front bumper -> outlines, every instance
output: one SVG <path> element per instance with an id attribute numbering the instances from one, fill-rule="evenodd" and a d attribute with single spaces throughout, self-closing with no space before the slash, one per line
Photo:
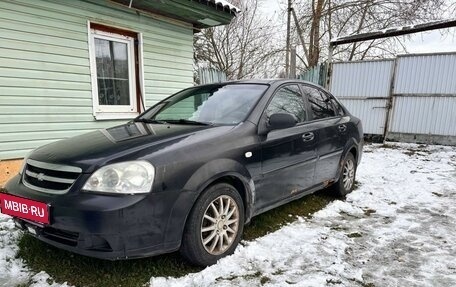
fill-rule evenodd
<path id="1" fill-rule="evenodd" d="M 20 176 L 16 176 L 7 183 L 6 188 L 7 193 L 47 203 L 50 207 L 50 225 L 43 225 L 17 218 L 15 219 L 18 227 L 29 230 L 37 238 L 56 247 L 87 256 L 112 260 L 146 257 L 174 251 L 179 248 L 185 216 L 183 211 L 176 212 L 175 206 L 189 201 L 185 198 L 187 193 L 169 192 L 152 193 L 145 195 L 132 195 L 120 196 L 102 195 L 75 191 L 62 195 L 47 194 L 30 189 L 22 184 Z M 178 226 L 181 221 L 183 226 Z M 184 211 L 186 206 L 182 206 Z"/>

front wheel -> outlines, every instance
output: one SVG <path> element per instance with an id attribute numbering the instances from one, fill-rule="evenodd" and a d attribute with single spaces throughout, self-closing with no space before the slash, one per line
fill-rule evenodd
<path id="1" fill-rule="evenodd" d="M 337 182 L 333 185 L 333 189 L 337 196 L 345 196 L 353 190 L 355 181 L 356 171 L 357 165 L 354 157 L 352 153 L 348 153 L 344 160 L 342 164 L 342 168 L 341 173 Z"/>
<path id="2" fill-rule="evenodd" d="M 241 238 L 243 230 L 244 220 L 244 208 L 242 200 L 237 190 L 231 185 L 225 183 L 221 183 L 208 187 L 202 194 L 195 204 L 190 214 L 185 227 L 182 244 L 180 251 L 184 258 L 194 264 L 202 266 L 207 266 L 216 263 L 218 259 L 233 253 Z"/>

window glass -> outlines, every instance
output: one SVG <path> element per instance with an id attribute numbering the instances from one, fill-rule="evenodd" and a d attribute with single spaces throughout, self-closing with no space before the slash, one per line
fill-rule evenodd
<path id="1" fill-rule="evenodd" d="M 313 115 L 313 119 L 320 119 L 330 117 L 335 117 L 336 113 L 332 104 L 331 98 L 317 89 L 313 88 L 309 86 L 302 86 L 304 94 L 306 95 L 309 101 Z"/>
<path id="2" fill-rule="evenodd" d="M 345 114 L 345 113 L 340 104 L 331 96 L 329 96 L 334 107 L 337 115 L 342 116 Z"/>
<path id="3" fill-rule="evenodd" d="M 196 99 L 200 97 L 195 96 L 191 96 L 183 99 L 177 102 L 170 107 L 165 109 L 156 116 L 155 119 L 160 120 L 165 120 L 165 119 L 169 120 L 188 119 L 192 119 L 193 115 L 197 109 L 195 106 Z"/>
<path id="4" fill-rule="evenodd" d="M 272 114 L 279 113 L 286 113 L 294 115 L 297 119 L 298 123 L 306 121 L 306 109 L 304 101 L 302 97 L 298 85 L 289 85 L 279 89 L 274 96 L 265 112 L 268 119 Z"/>
<path id="5" fill-rule="evenodd" d="M 97 24 L 90 23 L 90 40 L 89 44 L 90 60 L 93 100 L 93 108 L 95 119 L 110 119 L 131 118 L 138 114 L 140 107 L 137 100 L 141 100 L 136 86 L 139 81 L 138 75 L 142 72 L 141 68 L 138 64 L 141 56 L 135 49 L 134 43 L 138 35 L 133 32 Z"/>
<path id="6" fill-rule="evenodd" d="M 197 87 L 182 91 L 167 100 L 160 110 L 151 109 L 140 118 L 160 120 L 164 121 L 171 120 L 187 120 L 215 124 L 227 124 L 225 125 L 237 124 L 245 119 L 256 104 L 259 99 L 268 87 L 267 85 L 245 84 L 216 85 Z"/>
<path id="7" fill-rule="evenodd" d="M 104 39 L 94 38 L 97 76 L 98 90 L 99 105 L 130 105 L 129 65 L 128 52 L 128 44 Z"/>

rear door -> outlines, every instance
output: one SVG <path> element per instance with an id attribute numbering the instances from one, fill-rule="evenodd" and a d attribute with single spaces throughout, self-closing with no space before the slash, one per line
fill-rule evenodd
<path id="1" fill-rule="evenodd" d="M 324 183 L 335 178 L 343 151 L 348 139 L 348 125 L 350 118 L 344 115 L 344 111 L 333 97 L 333 96 L 319 88 L 309 85 L 302 85 L 301 88 L 310 105 L 312 127 L 315 126 L 315 135 L 317 140 L 316 145 L 316 151 L 318 158 L 316 165 L 314 180 L 314 185 Z"/>
<path id="2" fill-rule="evenodd" d="M 291 84 L 281 87 L 277 90 L 263 114 L 262 121 L 268 121 L 269 116 L 276 113 L 288 113 L 293 115 L 297 121 L 297 125 L 294 127 L 271 131 L 261 140 L 262 160 L 262 179 L 258 188 L 257 199 L 258 208 L 260 209 L 291 195 L 312 186 L 316 160 L 315 141 L 313 133 L 309 131 L 306 123 L 309 119 L 308 110 L 299 88 L 298 84 Z"/>

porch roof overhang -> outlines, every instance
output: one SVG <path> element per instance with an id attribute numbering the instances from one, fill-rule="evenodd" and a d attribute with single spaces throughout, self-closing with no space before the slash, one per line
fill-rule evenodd
<path id="1" fill-rule="evenodd" d="M 207 28 L 222 25 L 229 24 L 240 10 L 235 6 L 224 0 L 110 0 L 112 1 L 138 10 L 161 15 L 192 24 L 197 29 Z"/>
<path id="2" fill-rule="evenodd" d="M 447 28 L 456 27 L 456 18 L 451 18 L 453 19 L 449 19 L 431 22 L 412 25 L 408 25 L 400 27 L 388 28 L 383 30 L 377 31 L 373 31 L 365 33 L 346 36 L 336 38 L 330 40 L 330 46 L 336 46 L 344 44 L 348 44 L 352 43 L 378 39 L 396 36 L 411 34 L 421 32 Z"/>

